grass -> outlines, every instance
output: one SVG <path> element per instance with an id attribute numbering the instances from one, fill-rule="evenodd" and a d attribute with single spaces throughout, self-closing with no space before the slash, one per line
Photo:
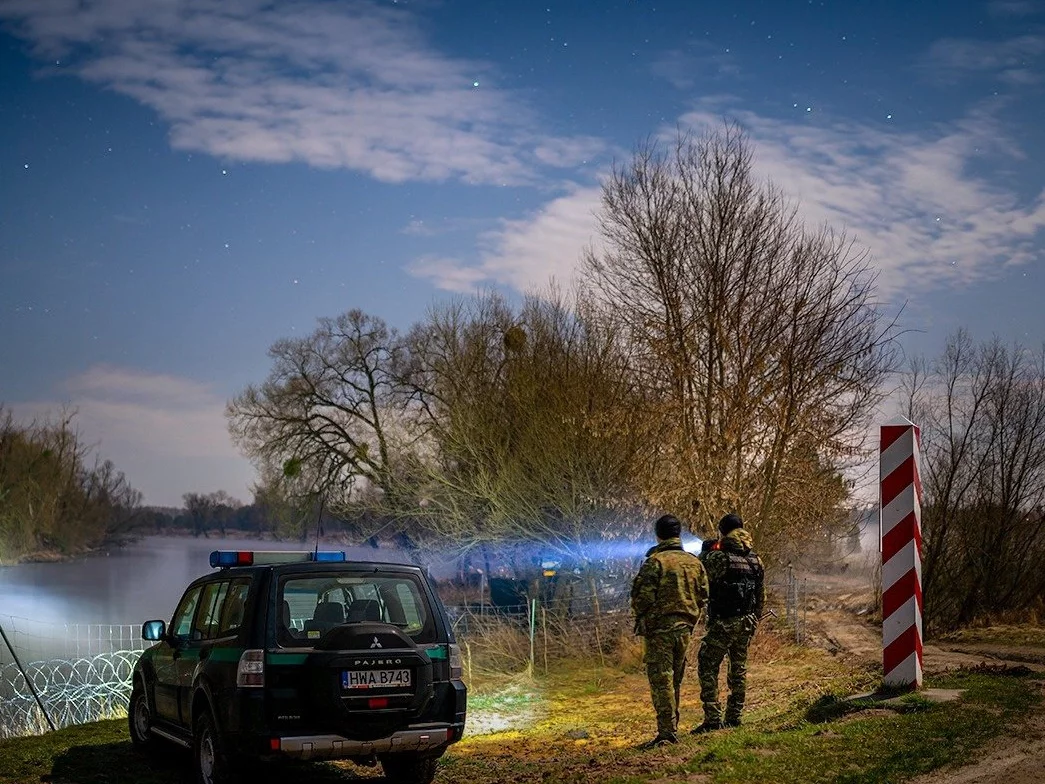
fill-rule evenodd
<path id="1" fill-rule="evenodd" d="M 905 781 L 923 772 L 972 759 L 988 741 L 1013 730 L 1041 700 L 1041 686 L 1025 672 L 984 667 L 932 680 L 925 685 L 966 690 L 961 700 L 936 705 L 913 693 L 888 710 L 875 701 L 847 701 L 845 696 L 874 689 L 880 676 L 871 671 L 848 668 L 824 652 L 794 647 L 766 634 L 753 653 L 744 728 L 691 737 L 686 730 L 700 721 L 696 679 L 690 672 L 683 687 L 682 739 L 679 744 L 644 752 L 634 746 L 653 735 L 654 723 L 645 676 L 632 665 L 624 669 L 598 667 L 589 662 L 556 665 L 547 676 L 475 679 L 469 708 L 477 722 L 487 713 L 509 715 L 511 729 L 485 735 L 467 736 L 442 759 L 437 784 L 467 784 L 571 782 L 618 784 L 658 784 L 670 781 L 739 784 L 772 782 L 866 784 Z M 132 750 L 124 720 L 110 720 L 38 736 L 0 741 L 0 781 L 9 784 L 118 783 L 185 784 L 192 779 L 188 753 L 173 749 L 150 760 Z M 283 778 L 318 783 L 379 777 L 381 771 L 344 764 L 296 764 Z"/>
<path id="2" fill-rule="evenodd" d="M 987 627 L 973 627 L 943 635 L 939 638 L 940 642 L 976 645 L 981 644 L 1009 646 L 1025 646 L 1041 648 L 1045 653 L 1045 626 L 1018 625 L 1020 626 L 998 625 Z"/>

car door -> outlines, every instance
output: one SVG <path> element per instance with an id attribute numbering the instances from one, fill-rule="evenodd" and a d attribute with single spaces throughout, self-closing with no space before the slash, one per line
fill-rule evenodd
<path id="1" fill-rule="evenodd" d="M 153 658 L 153 663 L 155 675 L 154 692 L 155 711 L 158 718 L 176 724 L 180 723 L 178 662 L 191 636 L 192 624 L 202 590 L 202 586 L 195 586 L 188 589 L 177 606 L 166 637 L 160 644 Z"/>
<path id="2" fill-rule="evenodd" d="M 191 633 L 175 662 L 175 668 L 177 672 L 177 695 L 180 719 L 180 723 L 187 727 L 191 725 L 191 704 L 195 675 L 200 662 L 209 655 L 213 640 L 218 637 L 220 614 L 229 586 L 229 580 L 216 580 L 203 584 L 198 608 L 191 626 Z"/>

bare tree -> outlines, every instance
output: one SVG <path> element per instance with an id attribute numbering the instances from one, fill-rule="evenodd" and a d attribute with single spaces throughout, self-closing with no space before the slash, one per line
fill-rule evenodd
<path id="1" fill-rule="evenodd" d="M 194 493 L 185 493 L 182 497 L 184 506 L 192 522 L 193 536 L 198 537 L 202 534 L 205 538 L 209 538 L 209 531 L 211 518 L 215 504 L 213 498 L 206 494 Z"/>
<path id="2" fill-rule="evenodd" d="M 895 358 L 894 324 L 882 317 L 874 298 L 874 273 L 867 258 L 847 238 L 826 228 L 809 231 L 779 191 L 754 179 L 751 146 L 738 126 L 730 125 L 697 139 L 681 132 L 669 150 L 656 141 L 643 144 L 629 163 L 616 169 L 604 186 L 600 224 L 604 250 L 588 252 L 583 262 L 602 321 L 618 325 L 622 339 L 635 348 L 631 373 L 643 383 L 664 437 L 645 482 L 652 503 L 677 510 L 700 509 L 693 526 L 707 530 L 725 511 L 738 511 L 761 533 L 806 539 L 845 519 L 840 469 L 862 450 L 870 417 Z"/>
<path id="3" fill-rule="evenodd" d="M 397 336 L 381 319 L 354 309 L 333 319 L 320 319 L 319 326 L 308 338 L 279 340 L 268 352 L 275 363 L 267 381 L 259 387 L 250 386 L 228 404 L 226 412 L 233 438 L 243 451 L 269 476 L 283 474 L 288 481 L 286 489 L 302 497 L 320 498 L 331 507 L 347 508 L 363 489 L 386 496 L 393 492 L 391 457 L 397 438 L 403 437 L 395 377 L 391 374 L 399 344 Z"/>
<path id="4" fill-rule="evenodd" d="M 917 359 L 908 377 L 907 390 L 909 413 L 922 429 L 924 507 L 923 512 L 923 587 L 927 627 L 936 630 L 951 628 L 998 613 L 1031 609 L 1045 592 L 1045 485 L 1045 348 L 1035 356 L 1019 345 L 1006 347 L 996 340 L 977 345 L 964 330 L 951 337 L 942 355 L 932 363 Z"/>
<path id="5" fill-rule="evenodd" d="M 544 298 L 528 297 L 517 312 L 497 295 L 488 294 L 468 302 L 459 301 L 433 311 L 428 320 L 410 332 L 410 363 L 404 375 L 430 448 L 417 455 L 417 509 L 425 526 L 463 549 L 496 544 L 501 551 L 518 543 L 584 561 L 592 544 L 624 535 L 632 527 L 622 523 L 621 512 L 636 500 L 630 478 L 644 449 L 641 402 L 636 396 L 615 336 L 584 318 L 581 310 L 554 293 Z"/>

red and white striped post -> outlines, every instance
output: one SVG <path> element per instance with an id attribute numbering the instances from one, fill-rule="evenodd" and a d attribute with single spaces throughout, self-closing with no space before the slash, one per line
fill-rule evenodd
<path id="1" fill-rule="evenodd" d="M 920 470 L 920 429 L 906 418 L 900 419 L 880 427 L 880 518 L 882 573 L 883 658 L 884 682 L 886 686 L 919 688 L 922 683 L 921 489 Z"/>

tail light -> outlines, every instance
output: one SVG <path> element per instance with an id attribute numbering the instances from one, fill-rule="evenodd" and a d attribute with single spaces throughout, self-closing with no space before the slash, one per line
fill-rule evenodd
<path id="1" fill-rule="evenodd" d="M 252 649 L 244 651 L 238 662 L 236 683 L 238 687 L 264 687 L 264 650 Z"/>
<path id="2" fill-rule="evenodd" d="M 449 674 L 451 679 L 461 679 L 463 674 L 463 661 L 460 648 L 457 644 L 449 644 Z"/>

